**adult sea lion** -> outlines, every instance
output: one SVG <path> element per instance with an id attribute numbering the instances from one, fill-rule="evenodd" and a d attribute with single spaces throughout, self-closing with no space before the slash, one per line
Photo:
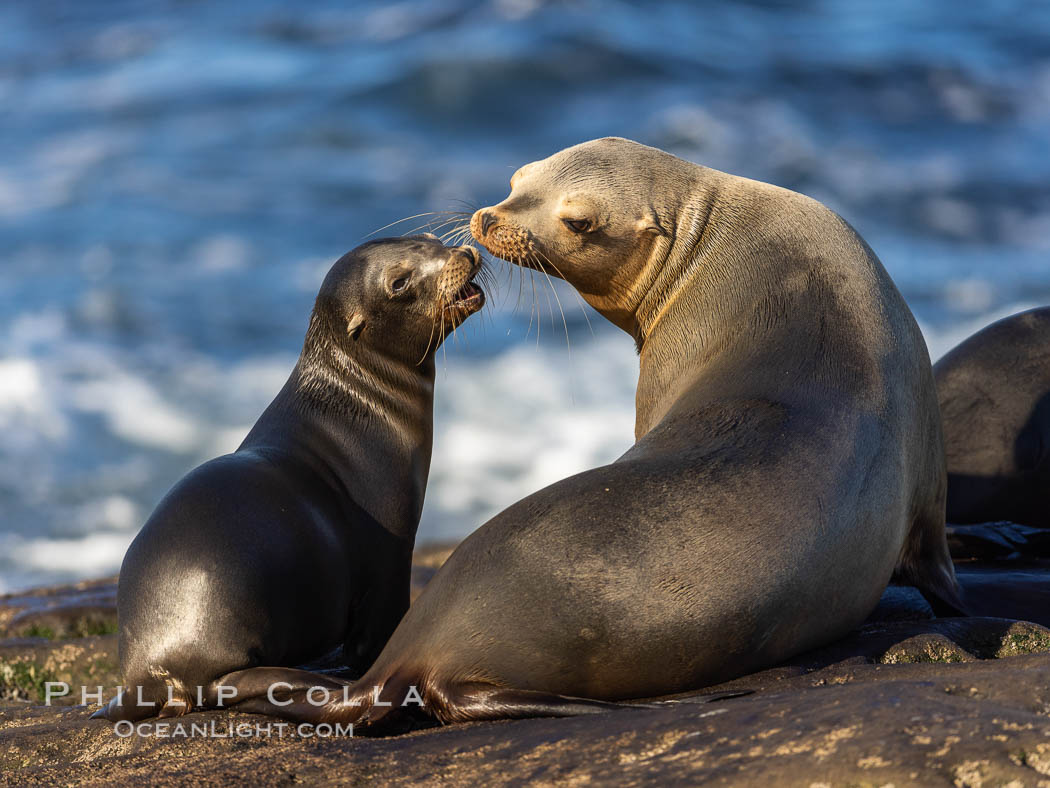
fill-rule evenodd
<path id="1" fill-rule="evenodd" d="M 329 271 L 316 300 L 300 358 L 286 384 L 234 453 L 209 461 L 186 476 L 162 500 L 128 550 L 122 566 L 118 591 L 120 669 L 128 691 L 95 714 L 112 720 L 175 716 L 218 702 L 215 687 L 228 672 L 257 665 L 300 664 L 342 644 L 347 664 L 363 672 L 372 662 L 409 605 L 410 562 L 431 460 L 434 352 L 446 335 L 484 304 L 483 291 L 471 281 L 480 269 L 480 254 L 470 246 L 447 248 L 433 235 L 371 241 L 344 255 Z"/>
<path id="2" fill-rule="evenodd" d="M 953 348 L 933 367 L 943 421 L 948 478 L 947 519 L 953 523 L 978 523 L 1003 520 L 1044 528 L 1050 527 L 1050 306 L 1018 313 L 989 325 Z"/>
<path id="3" fill-rule="evenodd" d="M 444 722 L 608 710 L 610 701 L 657 696 L 703 687 L 768 666 L 839 637 L 864 621 L 892 577 L 917 585 L 940 611 L 958 611 L 955 577 L 943 535 L 945 475 L 940 422 L 928 353 L 913 318 L 879 261 L 847 223 L 812 198 L 708 169 L 630 141 L 605 138 L 575 146 L 516 172 L 506 201 L 473 214 L 471 232 L 494 255 L 565 278 L 595 309 L 636 338 L 640 356 L 635 445 L 617 461 L 555 483 L 506 509 L 464 540 L 423 591 L 369 671 L 353 685 L 294 671 L 259 669 L 228 677 L 244 699 L 238 707 L 303 720 L 375 725 L 418 695 L 428 712 Z"/>

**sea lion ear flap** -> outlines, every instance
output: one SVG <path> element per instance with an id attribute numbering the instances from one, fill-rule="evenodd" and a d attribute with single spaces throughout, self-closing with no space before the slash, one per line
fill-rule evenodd
<path id="1" fill-rule="evenodd" d="M 636 222 L 636 228 L 639 234 L 646 233 L 655 236 L 666 236 L 667 233 L 660 223 L 659 217 L 655 211 L 651 208 Z"/>
<path id="2" fill-rule="evenodd" d="M 347 322 L 347 333 L 353 340 L 357 340 L 364 326 L 365 320 L 364 316 L 360 313 L 354 313 Z"/>

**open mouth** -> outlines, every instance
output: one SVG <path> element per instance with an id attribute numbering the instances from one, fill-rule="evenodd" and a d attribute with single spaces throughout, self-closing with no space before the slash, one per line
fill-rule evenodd
<path id="1" fill-rule="evenodd" d="M 485 301 L 485 295 L 482 289 L 473 281 L 483 269 L 480 254 L 474 247 L 465 246 L 455 249 L 442 275 L 444 282 L 440 287 L 446 294 L 458 284 L 458 288 L 444 296 L 444 309 L 457 323 L 481 309 Z"/>
<path id="2" fill-rule="evenodd" d="M 482 289 L 471 281 L 467 281 L 453 296 L 452 301 L 452 305 L 458 307 L 463 307 L 479 305 L 483 302 L 484 296 Z"/>

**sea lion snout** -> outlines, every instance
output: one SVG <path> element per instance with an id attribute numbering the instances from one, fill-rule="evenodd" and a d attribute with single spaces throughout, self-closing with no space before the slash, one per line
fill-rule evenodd
<path id="1" fill-rule="evenodd" d="M 473 237 L 495 256 L 516 264 L 524 264 L 528 261 L 534 261 L 536 249 L 532 236 L 528 229 L 515 223 L 504 220 L 491 208 L 482 208 L 472 216 L 470 228 Z"/>
<path id="2" fill-rule="evenodd" d="M 482 271 L 482 262 L 480 254 L 477 249 L 468 244 L 451 249 L 449 256 L 439 275 L 438 289 L 443 312 L 450 315 L 454 319 L 463 319 L 481 309 L 485 301 L 484 291 L 473 280 Z"/>
<path id="3" fill-rule="evenodd" d="M 481 260 L 480 258 L 480 254 L 475 247 L 468 245 L 463 245 L 453 249 L 453 256 L 457 256 L 466 257 L 470 264 L 475 267 L 480 267 Z"/>
<path id="4" fill-rule="evenodd" d="M 490 206 L 478 210 L 473 214 L 470 224 L 471 233 L 475 240 L 482 244 L 491 252 L 498 254 L 493 245 L 499 246 L 502 238 L 507 235 L 508 230 L 513 230 L 513 226 L 508 224 L 505 216 L 501 217 L 496 207 Z"/>
<path id="5" fill-rule="evenodd" d="M 480 253 L 475 247 L 468 245 L 464 245 L 457 247 L 451 248 L 439 275 L 442 292 L 445 292 L 450 283 L 460 280 L 468 281 L 473 279 L 481 270 L 482 264 Z"/>
<path id="6" fill-rule="evenodd" d="M 493 211 L 489 209 L 480 209 L 473 214 L 471 221 L 471 230 L 475 237 L 479 239 L 483 238 L 487 235 L 489 230 L 496 222 L 497 218 Z"/>

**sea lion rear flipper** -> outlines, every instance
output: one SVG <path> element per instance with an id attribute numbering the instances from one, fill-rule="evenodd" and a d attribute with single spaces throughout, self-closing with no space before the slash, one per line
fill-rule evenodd
<path id="1" fill-rule="evenodd" d="M 922 563 L 900 563 L 895 573 L 894 580 L 903 584 L 911 585 L 918 589 L 937 617 L 967 617 L 972 614 L 961 597 L 961 589 L 955 576 L 954 570 L 945 546 L 943 559 L 933 561 L 928 560 Z"/>
<path id="2" fill-rule="evenodd" d="M 316 674 L 289 669 L 262 668 L 236 672 L 222 679 L 223 685 L 237 689 L 237 699 L 230 704 L 233 710 L 279 716 L 299 722 L 352 722 L 363 727 L 374 727 L 402 704 L 398 701 L 410 686 L 397 675 L 389 677 L 382 688 L 382 695 L 396 701 L 376 704 L 375 693 L 366 687 L 353 687 L 344 698 L 344 683 L 328 685 L 331 680 Z M 569 697 L 546 692 L 510 689 L 474 682 L 451 686 L 442 692 L 425 692 L 421 697 L 423 708 L 444 723 L 515 718 L 559 717 L 598 713 L 627 708 L 655 708 L 646 704 L 627 704 Z M 333 691 L 328 702 L 322 702 L 319 689 L 311 699 L 310 690 L 319 687 Z"/>
<path id="3" fill-rule="evenodd" d="M 972 614 L 956 590 L 950 594 L 942 593 L 941 589 L 933 588 L 929 589 L 919 586 L 919 591 L 930 605 L 936 617 L 940 618 L 947 617 L 968 617 Z"/>
<path id="4" fill-rule="evenodd" d="M 939 505 L 929 507 L 927 511 L 916 516 L 903 546 L 894 571 L 893 582 L 916 587 L 929 604 L 937 617 L 965 617 L 971 614 L 961 596 L 961 589 L 954 572 L 954 567 L 948 546 L 944 516 L 943 497 L 939 497 Z"/>
<path id="5" fill-rule="evenodd" d="M 431 685 L 419 693 L 413 676 L 396 671 L 374 685 L 364 680 L 351 684 L 306 671 L 277 668 L 256 668 L 230 674 L 215 682 L 237 689 L 237 697 L 228 704 L 233 710 L 272 715 L 301 722 L 350 722 L 362 728 L 379 728 L 386 724 L 388 717 L 405 707 L 417 707 L 444 723 L 520 718 L 577 716 L 626 709 L 659 708 L 650 703 L 621 703 L 565 696 L 547 692 L 506 688 L 483 682 L 454 682 L 441 687 Z M 324 689 L 329 690 L 328 698 L 324 698 Z"/>
<path id="6" fill-rule="evenodd" d="M 662 708 L 671 703 L 682 702 L 678 700 L 617 702 L 567 696 L 540 691 L 495 687 L 475 683 L 456 688 L 449 694 L 447 707 L 437 715 L 446 721 L 473 721 L 495 719 L 547 717 L 566 717 L 626 710 L 648 710 Z M 689 697 L 687 702 L 696 703 L 709 702 L 751 694 L 752 690 L 730 690 Z"/>
<path id="7" fill-rule="evenodd" d="M 473 683 L 453 687 L 437 716 L 444 721 L 472 721 L 517 718 L 550 717 L 564 717 L 600 713 L 633 708 L 657 708 L 651 704 L 632 704 L 573 697 L 540 691 L 505 688 Z"/>

